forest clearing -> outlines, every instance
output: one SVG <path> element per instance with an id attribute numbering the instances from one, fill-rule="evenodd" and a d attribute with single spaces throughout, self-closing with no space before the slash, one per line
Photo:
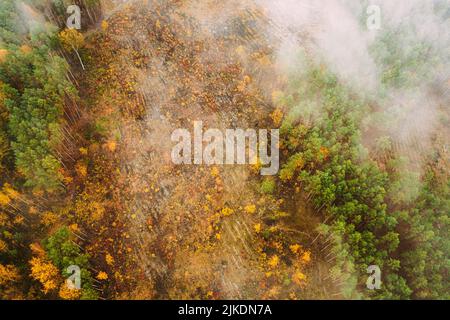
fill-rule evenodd
<path id="1" fill-rule="evenodd" d="M 447 2 L 436 0 L 426 4 L 416 1 L 392 9 L 386 1 L 377 1 L 386 14 L 378 31 L 366 30 L 366 1 L 354 5 L 336 0 L 320 8 L 314 1 L 213 0 L 3 0 L 0 9 L 0 299 L 252 299 L 450 299 L 449 268 L 450 183 L 449 173 L 450 40 Z M 81 7 L 81 29 L 67 27 L 69 5 Z M 382 272 L 380 285 L 370 290 L 368 266 L 375 266 Z M 246 146 L 246 137 L 229 145 L 228 135 L 240 128 L 253 137 Z M 80 287 L 71 287 L 71 266 L 78 267 Z M 179 150 L 188 150 L 187 160 L 173 161 Z M 173 149 L 180 140 L 188 147 Z M 276 171 L 267 170 L 276 162 Z"/>

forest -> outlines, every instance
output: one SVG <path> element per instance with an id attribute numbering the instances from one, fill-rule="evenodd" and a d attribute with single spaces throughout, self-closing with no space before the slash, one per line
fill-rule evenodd
<path id="1" fill-rule="evenodd" d="M 449 155 L 450 117 L 450 5 L 444 0 L 406 2 L 333 0 L 320 7 L 315 1 L 212 0 L 0 0 L 0 300 L 247 299 L 303 300 L 308 299 L 450 299 L 450 172 Z M 279 139 L 275 147 L 273 133 L 271 160 L 276 146 L 279 151 L 279 170 L 274 175 L 259 174 L 266 163 L 259 155 L 240 164 L 172 162 L 173 131 L 182 127 L 190 131 L 201 120 L 205 128 L 231 129 L 249 128 L 266 133 L 278 128 Z M 367 5 L 379 4 L 382 16 L 378 30 L 367 30 Z M 67 26 L 71 4 L 80 9 L 80 29 Z M 370 289 L 370 265 L 381 271 L 380 285 Z"/>

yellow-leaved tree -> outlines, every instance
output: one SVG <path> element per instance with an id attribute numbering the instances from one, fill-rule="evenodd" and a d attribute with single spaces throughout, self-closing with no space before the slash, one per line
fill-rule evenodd
<path id="1" fill-rule="evenodd" d="M 17 284 L 21 277 L 18 268 L 12 265 L 6 265 L 0 264 L 0 300 L 23 299 L 19 287 Z"/>
<path id="2" fill-rule="evenodd" d="M 16 267 L 12 265 L 4 265 L 0 264 L 0 286 L 6 285 L 10 282 L 12 282 L 16 281 L 20 279 L 20 276 Z"/>
<path id="3" fill-rule="evenodd" d="M 80 298 L 82 291 L 81 293 L 81 289 L 78 289 L 70 287 L 67 282 L 66 282 L 62 284 L 59 291 L 59 295 L 62 299 L 69 300 L 76 300 Z"/>
<path id="4" fill-rule="evenodd" d="M 80 55 L 79 53 L 79 49 L 83 47 L 84 43 L 84 35 L 75 29 L 63 29 L 59 34 L 59 38 L 63 46 L 66 50 L 74 50 L 78 58 L 83 69 L 84 70 L 86 69 L 85 68 Z"/>
<path id="5" fill-rule="evenodd" d="M 40 282 L 43 286 L 42 291 L 47 294 L 49 292 L 57 288 L 61 281 L 58 268 L 49 261 L 44 258 L 40 257 L 34 257 L 30 260 L 31 270 L 31 277 L 36 280 Z"/>

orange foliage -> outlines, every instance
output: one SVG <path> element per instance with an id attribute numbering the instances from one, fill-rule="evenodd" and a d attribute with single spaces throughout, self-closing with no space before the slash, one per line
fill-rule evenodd
<path id="1" fill-rule="evenodd" d="M 96 278 L 99 280 L 104 280 L 108 279 L 108 274 L 105 272 L 104 271 L 100 271 L 97 275 Z"/>

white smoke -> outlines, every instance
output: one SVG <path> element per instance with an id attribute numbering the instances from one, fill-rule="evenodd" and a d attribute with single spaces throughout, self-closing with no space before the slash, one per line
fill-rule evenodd
<path id="1" fill-rule="evenodd" d="M 345 83 L 363 96 L 370 94 L 376 96 L 384 88 L 383 98 L 376 101 L 382 109 L 385 118 L 389 119 L 390 126 L 387 130 L 393 139 L 400 143 L 420 139 L 423 145 L 429 145 L 433 134 L 438 128 L 438 109 L 444 104 L 449 102 L 448 97 L 450 73 L 449 63 L 450 37 L 450 4 L 448 0 L 438 1 L 406 0 L 400 1 L 378 0 L 367 1 L 347 0 L 326 0 L 322 1 L 304 0 L 300 1 L 290 0 L 254 0 L 265 9 L 265 13 L 273 22 L 266 31 L 268 38 L 277 38 L 281 40 L 277 50 L 277 62 L 285 70 L 296 68 L 301 72 L 302 67 L 297 58 L 304 50 L 319 63 L 323 63 Z M 385 87 L 382 82 L 383 67 L 377 59 L 376 53 L 373 48 L 380 43 L 380 36 L 388 31 L 392 33 L 402 32 L 395 41 L 400 52 L 392 52 L 388 54 L 398 54 L 399 64 L 406 63 L 407 55 L 413 55 L 420 44 L 425 43 L 429 48 L 429 56 L 437 57 L 439 60 L 435 65 L 422 60 L 417 63 L 426 67 L 425 74 L 420 74 L 421 70 L 417 70 L 419 83 L 407 88 Z M 369 5 L 378 5 L 381 10 L 380 30 L 368 30 L 366 23 L 368 16 L 366 10 Z M 412 70 L 407 76 L 416 76 L 414 65 Z M 441 96 L 435 94 L 440 91 Z"/>

